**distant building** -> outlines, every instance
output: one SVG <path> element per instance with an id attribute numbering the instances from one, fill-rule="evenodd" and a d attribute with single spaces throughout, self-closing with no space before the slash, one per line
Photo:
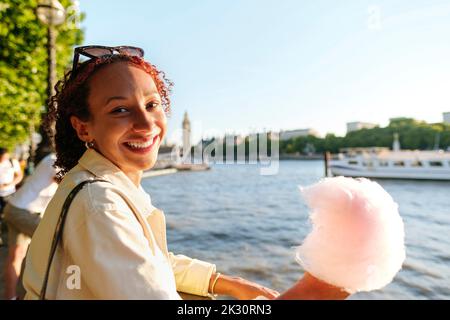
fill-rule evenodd
<path id="1" fill-rule="evenodd" d="M 450 112 L 444 112 L 443 115 L 443 122 L 449 124 L 450 124 Z"/>
<path id="2" fill-rule="evenodd" d="M 393 151 L 399 151 L 401 150 L 401 146 L 399 140 L 399 135 L 398 133 L 394 133 L 394 136 L 392 148 Z"/>
<path id="3" fill-rule="evenodd" d="M 183 150 L 187 151 L 185 152 L 190 152 L 191 146 L 191 127 L 187 112 L 185 112 L 182 124 L 183 132 Z"/>
<path id="4" fill-rule="evenodd" d="M 279 140 L 283 141 L 286 140 L 293 139 L 291 138 L 304 137 L 310 135 L 315 136 L 319 136 L 318 132 L 313 129 L 308 128 L 306 129 L 301 129 L 284 131 L 280 131 L 279 136 Z"/>
<path id="5" fill-rule="evenodd" d="M 354 131 L 356 131 L 364 128 L 369 129 L 373 128 L 377 126 L 377 124 L 365 122 L 361 122 L 357 121 L 358 122 L 348 122 L 347 125 L 347 133 Z"/>

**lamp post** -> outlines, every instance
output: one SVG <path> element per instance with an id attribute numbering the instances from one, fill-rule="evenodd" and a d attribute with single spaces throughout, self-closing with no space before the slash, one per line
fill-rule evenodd
<path id="1" fill-rule="evenodd" d="M 37 7 L 36 12 L 37 17 L 41 22 L 47 26 L 47 66 L 48 70 L 47 79 L 47 98 L 46 102 L 48 103 L 55 92 L 54 90 L 54 86 L 56 82 L 56 53 L 55 48 L 56 32 L 54 27 L 63 23 L 65 19 L 65 10 L 61 3 L 57 0 L 40 0 Z M 39 133 L 43 137 L 36 150 L 31 149 L 30 158 L 32 159 L 31 170 L 33 169 L 35 163 L 39 162 L 51 149 L 51 143 L 41 123 Z"/>

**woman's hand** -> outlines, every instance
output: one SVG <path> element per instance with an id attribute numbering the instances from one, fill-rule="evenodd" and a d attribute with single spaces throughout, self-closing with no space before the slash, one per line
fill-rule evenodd
<path id="1" fill-rule="evenodd" d="M 347 298 L 350 294 L 343 289 L 329 284 L 315 277 L 309 273 L 305 272 L 304 276 L 295 284 L 285 292 L 278 296 L 277 299 L 288 300 L 342 300 Z"/>
<path id="2" fill-rule="evenodd" d="M 263 296 L 269 299 L 275 299 L 279 294 L 277 291 L 270 289 L 258 284 L 244 279 L 239 277 L 233 277 L 225 275 L 220 275 L 214 287 L 214 293 L 219 294 L 228 295 L 240 300 L 249 300 L 254 299 L 259 296 Z M 212 275 L 210 283 L 210 293 L 212 288 L 211 287 L 215 279 L 216 275 Z"/>

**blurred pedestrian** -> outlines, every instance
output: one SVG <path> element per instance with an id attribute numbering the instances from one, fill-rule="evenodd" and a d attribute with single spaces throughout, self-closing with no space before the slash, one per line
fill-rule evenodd
<path id="1" fill-rule="evenodd" d="M 57 189 L 56 175 L 57 171 L 53 166 L 56 159 L 56 155 L 52 153 L 43 158 L 37 166 L 33 174 L 26 178 L 22 186 L 15 194 L 11 196 L 8 203 L 4 209 L 4 222 L 6 222 L 8 230 L 8 256 L 5 265 L 4 275 L 5 279 L 5 299 L 14 299 L 16 296 L 16 287 L 21 268 L 22 263 L 32 236 L 39 223 L 44 212 L 49 202 Z"/>
<path id="2" fill-rule="evenodd" d="M 7 149 L 0 147 L 0 245 L 4 245 L 3 236 L 4 227 L 2 221 L 2 214 L 7 202 L 9 197 L 16 191 L 16 185 L 22 181 L 23 177 L 23 173 L 17 160 L 10 157 L 10 155 Z"/>

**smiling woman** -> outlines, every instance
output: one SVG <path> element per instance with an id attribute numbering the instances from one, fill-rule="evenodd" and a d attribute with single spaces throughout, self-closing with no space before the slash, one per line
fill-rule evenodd
<path id="1" fill-rule="evenodd" d="M 75 49 L 74 67 L 57 86 L 57 93 L 51 100 L 46 122 L 50 136 L 54 137 L 60 183 L 33 237 L 27 256 L 23 280 L 27 299 L 180 299 L 179 292 L 202 296 L 213 294 L 223 294 L 241 299 L 251 299 L 258 296 L 275 297 L 277 292 L 238 277 L 232 277 L 218 273 L 214 264 L 171 253 L 167 250 L 165 218 L 163 212 L 152 205 L 150 197 L 140 185 L 143 171 L 152 168 L 156 161 L 159 147 L 166 132 L 166 114 L 170 108 L 169 92 L 172 85 L 156 67 L 143 60 L 143 49 L 123 46 L 119 47 L 89 46 Z M 77 64 L 80 55 L 88 56 L 90 60 Z M 73 275 L 71 270 L 79 270 Z"/>
<path id="2" fill-rule="evenodd" d="M 161 99 L 154 81 L 150 75 L 138 67 L 124 63 L 116 63 L 99 70 L 90 78 L 90 85 L 95 89 L 95 93 L 91 92 L 88 97 L 88 104 L 90 108 L 90 118 L 86 121 L 74 116 L 70 117 L 71 124 L 75 129 L 80 140 L 92 144 L 94 148 L 116 165 L 138 186 L 142 171 L 151 168 L 156 162 L 159 145 L 166 132 L 166 116 L 161 103 Z"/>

